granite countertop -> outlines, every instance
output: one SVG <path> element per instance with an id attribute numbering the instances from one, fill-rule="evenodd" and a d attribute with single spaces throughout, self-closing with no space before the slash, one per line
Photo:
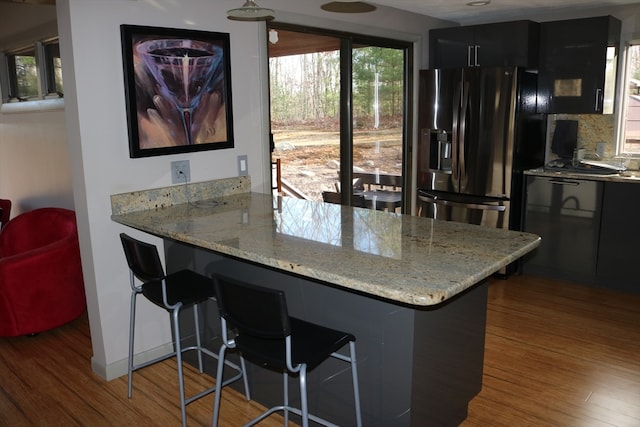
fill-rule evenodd
<path id="1" fill-rule="evenodd" d="M 610 182 L 633 183 L 640 183 L 640 171 L 630 170 L 619 173 L 612 172 L 611 174 L 599 174 L 575 172 L 570 169 L 564 170 L 550 170 L 543 168 L 539 168 L 535 169 L 531 169 L 524 172 L 525 175 L 568 178 L 590 180 Z"/>
<path id="2" fill-rule="evenodd" d="M 111 215 L 114 221 L 155 235 L 191 244 L 227 255 L 382 298 L 418 306 L 427 306 L 440 303 L 481 281 L 540 245 L 539 237 L 531 234 L 428 219 L 373 210 L 247 192 L 196 203 L 184 203 L 135 211 L 120 210 Z"/>

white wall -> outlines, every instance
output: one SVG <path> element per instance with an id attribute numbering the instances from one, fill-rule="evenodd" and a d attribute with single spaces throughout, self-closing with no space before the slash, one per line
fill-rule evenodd
<path id="1" fill-rule="evenodd" d="M 58 0 L 57 11 L 64 76 L 67 132 L 70 148 L 75 204 L 81 241 L 93 350 L 93 369 L 107 379 L 123 374 L 127 348 L 128 274 L 118 238 L 119 233 L 125 231 L 145 240 L 160 244 L 159 240 L 111 222 L 109 198 L 111 194 L 170 185 L 169 161 L 180 159 L 190 159 L 192 181 L 202 181 L 236 175 L 236 156 L 247 153 L 253 190 L 260 191 L 269 187 L 269 172 L 266 49 L 264 24 L 235 22 L 226 19 L 225 11 L 241 4 L 241 0 L 150 0 L 133 2 L 129 0 Z M 217 31 L 230 33 L 235 148 L 187 154 L 135 159 L 129 158 L 120 37 L 120 24 L 129 24 Z M 281 21 L 323 26 L 343 30 L 347 28 L 386 37 L 399 36 L 419 42 L 427 33 L 431 19 L 401 12 L 378 11 L 366 16 L 338 16 L 320 10 L 321 1 L 307 1 L 304 5 L 284 0 L 270 0 L 269 6 L 275 8 Z M 171 340 L 167 315 L 145 304 L 140 312 L 139 325 L 144 331 L 137 336 L 137 348 L 146 352 Z M 336 19 L 350 19 L 350 25 Z M 421 61 L 416 57 L 417 68 Z"/>
<path id="2" fill-rule="evenodd" d="M 47 110 L 6 112 L 0 113 L 0 198 L 12 200 L 11 218 L 23 212 L 45 206 L 53 206 L 74 209 L 70 168 L 66 137 L 65 116 L 62 104 L 57 104 L 57 109 Z M 10 107 L 19 107 L 14 104 Z"/>
<path id="3" fill-rule="evenodd" d="M 11 214 L 12 218 L 25 211 L 44 206 L 52 206 L 74 209 L 70 168 L 67 144 L 64 107 L 63 101 L 46 101 L 0 105 L 0 197 L 12 200 L 13 204 Z M 56 7 L 18 3 L 0 3 L 0 51 L 20 48 L 57 35 Z M 0 93 L 0 97 L 8 95 Z"/>

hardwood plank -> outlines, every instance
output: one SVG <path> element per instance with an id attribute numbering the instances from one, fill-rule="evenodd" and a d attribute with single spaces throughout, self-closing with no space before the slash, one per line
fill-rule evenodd
<path id="1" fill-rule="evenodd" d="M 565 282 L 525 276 L 515 276 L 507 280 L 493 280 L 489 289 L 487 333 L 483 390 L 470 404 L 468 417 L 463 426 L 509 425 L 528 426 L 551 425 L 576 426 L 640 426 L 640 296 L 587 287 Z"/>

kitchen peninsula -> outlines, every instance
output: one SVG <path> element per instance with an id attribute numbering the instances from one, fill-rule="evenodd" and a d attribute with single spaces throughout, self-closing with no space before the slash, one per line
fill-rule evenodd
<path id="1" fill-rule="evenodd" d="M 488 277 L 538 246 L 540 238 L 531 234 L 432 220 L 424 218 L 249 192 L 250 185 L 247 177 L 213 182 L 215 189 L 205 191 L 196 185 L 189 195 L 167 196 L 171 191 L 182 192 L 182 187 L 112 196 L 112 220 L 163 238 L 168 271 L 188 266 L 206 274 L 218 271 L 246 280 L 285 290 L 292 315 L 351 332 L 357 337 L 358 364 L 364 426 L 458 425 L 466 416 L 468 402 L 481 390 Z M 352 402 L 349 371 L 336 374 L 336 366 L 319 366 L 309 378 L 310 408 L 341 425 L 352 425 Z M 280 375 L 249 370 L 253 397 L 266 406 L 280 401 Z M 207 322 L 216 322 L 215 304 L 211 304 Z"/>

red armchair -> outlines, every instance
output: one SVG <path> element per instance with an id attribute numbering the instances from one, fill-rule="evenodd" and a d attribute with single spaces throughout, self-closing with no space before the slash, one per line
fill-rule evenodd
<path id="1" fill-rule="evenodd" d="M 0 232 L 0 336 L 14 336 L 34 334 L 60 326 L 77 318 L 85 311 L 86 304 L 75 215 L 74 211 L 58 208 L 41 208 L 15 216 Z"/>

